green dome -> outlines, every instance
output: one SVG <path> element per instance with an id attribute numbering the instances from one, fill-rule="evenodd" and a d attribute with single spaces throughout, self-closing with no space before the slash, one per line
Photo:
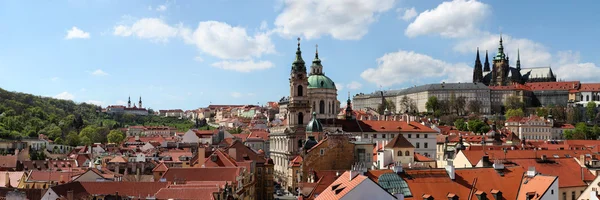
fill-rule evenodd
<path id="1" fill-rule="evenodd" d="M 336 89 L 335 83 L 328 77 L 324 75 L 320 74 L 313 74 L 308 77 L 308 84 L 309 82 L 308 88 L 319 88 L 332 89 Z"/>
<path id="2" fill-rule="evenodd" d="M 313 112 L 311 121 L 307 124 L 306 128 L 306 132 L 323 132 L 323 128 L 321 123 L 317 120 L 316 116 L 316 112 Z"/>

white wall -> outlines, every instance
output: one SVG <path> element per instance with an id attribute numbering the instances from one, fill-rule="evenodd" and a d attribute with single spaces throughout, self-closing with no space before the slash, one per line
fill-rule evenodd
<path id="1" fill-rule="evenodd" d="M 366 179 L 356 186 L 349 192 L 341 198 L 339 199 L 342 200 L 359 200 L 366 199 L 387 200 L 396 200 L 396 198 L 395 197 L 391 195 L 381 187 L 369 179 Z"/>
<path id="2" fill-rule="evenodd" d="M 560 177 L 557 178 L 557 179 L 550 187 L 542 197 L 540 200 L 559 200 L 560 196 L 558 196 L 563 194 L 559 194 L 559 189 L 558 185 L 560 180 Z M 568 193 L 567 198 L 570 198 L 570 194 L 569 195 Z M 552 193 L 553 190 L 553 195 Z"/>

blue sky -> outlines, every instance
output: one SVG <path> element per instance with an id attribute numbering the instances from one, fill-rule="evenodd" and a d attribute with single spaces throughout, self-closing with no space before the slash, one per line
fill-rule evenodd
<path id="1" fill-rule="evenodd" d="M 514 64 L 518 47 L 521 53 L 521 60 L 523 68 L 550 66 L 560 79 L 600 82 L 596 77 L 600 72 L 599 42 L 600 28 L 596 20 L 600 18 L 598 1 L 557 2 L 539 1 L 477 1 L 361 0 L 305 0 L 299 1 L 279 0 L 239 1 L 228 0 L 206 1 L 128 1 L 112 0 L 43 2 L 7 0 L 0 2 L 0 87 L 9 90 L 105 105 L 123 104 L 129 95 L 136 100 L 142 95 L 145 107 L 157 109 L 193 109 L 211 104 L 263 104 L 268 101 L 275 101 L 289 93 L 288 77 L 296 46 L 296 37 L 302 37 L 303 58 L 309 63 L 313 58 L 317 43 L 325 74 L 334 80 L 339 88 L 338 98 L 344 100 L 348 93 L 371 92 L 380 88 L 397 89 L 428 83 L 469 81 L 477 47 L 495 54 L 500 33 L 504 36 L 506 51 Z"/>

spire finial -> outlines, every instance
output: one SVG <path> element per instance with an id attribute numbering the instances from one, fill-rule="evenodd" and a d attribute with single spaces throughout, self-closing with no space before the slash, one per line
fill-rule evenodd
<path id="1" fill-rule="evenodd" d="M 316 49 L 315 58 L 318 59 L 318 44 L 316 44 L 315 47 Z"/>
<path id="2" fill-rule="evenodd" d="M 299 37 L 297 38 L 298 44 L 298 49 L 300 49 L 300 44 L 301 38 Z"/>
<path id="3" fill-rule="evenodd" d="M 518 47 L 518 55 L 517 60 L 520 60 L 520 49 Z"/>

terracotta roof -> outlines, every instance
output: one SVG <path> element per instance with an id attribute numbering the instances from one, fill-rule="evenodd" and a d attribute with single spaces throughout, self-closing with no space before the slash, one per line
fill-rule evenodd
<path id="1" fill-rule="evenodd" d="M 519 193 L 517 197 L 518 200 L 523 200 L 528 199 L 532 200 L 541 199 L 546 192 L 551 186 L 554 182 L 558 180 L 558 177 L 552 176 L 541 175 L 537 175 L 533 177 L 524 176 L 521 184 L 519 189 Z M 533 198 L 527 198 L 528 195 L 533 195 Z"/>
<path id="2" fill-rule="evenodd" d="M 414 160 L 418 162 L 432 162 L 436 160 L 433 160 L 433 159 L 420 154 L 420 153 L 415 152 L 414 155 Z"/>
<path id="3" fill-rule="evenodd" d="M 320 194 L 318 195 L 317 199 L 341 199 L 352 190 L 364 181 L 371 181 L 367 177 L 359 174 L 355 177 L 350 180 L 350 171 L 346 171 L 330 185 Z"/>
<path id="4" fill-rule="evenodd" d="M 269 133 L 265 130 L 254 130 L 249 134 L 248 139 L 253 138 L 259 138 L 265 141 L 269 140 Z"/>
<path id="5" fill-rule="evenodd" d="M 123 159 L 123 156 L 116 156 L 110 160 L 109 163 L 127 163 L 127 161 L 124 157 Z"/>
<path id="6" fill-rule="evenodd" d="M 44 182 L 51 181 L 57 182 L 61 181 L 61 175 L 63 178 L 63 180 L 66 179 L 70 181 L 72 177 L 76 176 L 81 174 L 83 172 L 77 172 L 47 171 L 41 171 L 33 170 L 35 171 L 30 171 L 28 178 L 27 176 L 27 181 L 40 181 Z"/>
<path id="7" fill-rule="evenodd" d="M 600 83 L 582 83 L 580 88 L 579 91 L 584 92 L 600 91 Z"/>
<path id="8" fill-rule="evenodd" d="M 389 173 L 393 173 L 393 170 L 389 169 L 381 169 L 377 170 L 371 170 L 367 171 L 366 176 L 375 182 L 378 182 L 379 177 L 384 174 Z"/>
<path id="9" fill-rule="evenodd" d="M 570 81 L 568 82 L 538 82 L 526 83 L 525 85 L 531 88 L 532 91 L 538 91 L 557 90 L 562 90 L 567 91 L 571 89 L 574 89 L 579 88 L 580 82 L 578 81 Z"/>
<path id="10" fill-rule="evenodd" d="M 409 123 L 404 121 L 382 121 L 362 120 L 328 119 L 321 119 L 323 126 L 332 125 L 341 126 L 342 130 L 346 132 L 390 132 L 397 133 L 400 131 L 408 133 L 416 132 L 423 133 L 437 133 L 437 131 L 430 128 L 417 122 L 413 121 Z M 401 128 L 400 130 L 397 128 Z"/>
<path id="11" fill-rule="evenodd" d="M 301 165 L 303 162 L 303 158 L 299 155 L 298 155 L 292 160 L 291 160 L 289 165 L 293 167 L 297 167 L 301 166 Z"/>
<path id="12" fill-rule="evenodd" d="M 17 156 L 13 155 L 8 155 L 6 156 L 0 156 L 0 168 L 16 168 L 17 166 Z"/>
<path id="13" fill-rule="evenodd" d="M 27 177 L 24 177 L 25 172 L 9 172 L 5 171 L 7 172 L 0 172 L 0 187 L 6 187 L 5 182 L 6 184 L 6 175 L 8 172 L 8 177 L 10 181 L 10 186 L 16 189 L 19 184 L 19 182 L 22 178 L 24 179 Z"/>
<path id="14" fill-rule="evenodd" d="M 24 171 L 25 170 L 36 170 L 39 166 L 39 170 L 53 170 L 55 171 L 59 169 L 62 171 L 70 171 L 70 169 L 78 167 L 75 160 L 47 160 L 49 161 L 41 160 L 37 160 L 33 161 L 22 161 Z M 85 160 L 84 160 L 80 162 L 80 166 L 84 164 Z M 81 158 L 86 158 L 85 154 L 84 156 L 81 156 Z"/>
<path id="15" fill-rule="evenodd" d="M 515 85 L 501 86 L 489 86 L 490 90 L 524 90 L 528 91 L 532 89 L 529 86 L 520 84 L 513 84 Z"/>
<path id="16" fill-rule="evenodd" d="M 516 159 L 510 160 L 513 162 L 522 167 L 526 170 L 530 167 L 535 167 L 536 172 L 546 175 L 556 176 L 560 177 L 559 188 L 574 187 L 582 187 L 588 185 L 583 181 L 593 181 L 595 177 L 590 171 L 585 168 L 581 167 L 578 163 L 574 158 L 561 158 L 555 159 L 551 156 L 548 156 L 548 162 L 539 162 L 535 159 Z M 583 179 L 582 176 L 582 171 L 583 173 Z"/>
<path id="17" fill-rule="evenodd" d="M 220 149 L 216 149 L 209 157 L 205 158 L 205 163 L 203 164 L 207 167 L 236 167 L 238 166 L 234 158 L 233 158 L 227 154 L 227 153 Z"/>
<path id="18" fill-rule="evenodd" d="M 402 135 L 404 134 L 397 134 L 386 146 L 385 144 L 385 148 L 414 148 L 414 146 Z"/>
<path id="19" fill-rule="evenodd" d="M 477 199 L 474 193 L 477 190 L 487 191 L 498 190 L 502 191 L 504 199 L 516 199 L 518 189 L 523 175 L 525 171 L 520 167 L 508 167 L 499 172 L 492 168 L 455 168 L 455 180 L 450 179 L 449 175 L 445 169 L 427 169 L 423 170 L 405 169 L 405 173 L 401 175 L 407 183 L 414 197 L 405 199 L 422 199 L 421 194 L 429 194 L 435 199 L 447 199 L 450 192 L 460 199 Z"/>
<path id="20" fill-rule="evenodd" d="M 473 166 L 474 166 L 481 160 L 483 156 L 487 154 L 490 160 L 494 160 L 497 159 L 501 160 L 508 159 L 506 160 L 519 159 L 530 159 L 541 158 L 542 155 L 545 155 L 549 158 L 553 158 L 555 154 L 558 158 L 563 158 L 567 156 L 576 158 L 580 155 L 589 154 L 593 153 L 589 150 L 533 150 L 529 149 L 525 150 L 515 149 L 517 150 L 507 150 L 506 157 L 503 150 L 484 150 L 486 151 L 478 150 L 463 150 L 461 151 L 466 157 Z"/>
<path id="21" fill-rule="evenodd" d="M 155 197 L 158 199 L 168 199 L 189 200 L 201 199 L 208 200 L 214 200 L 214 196 L 213 193 L 219 192 L 219 187 L 214 187 L 192 188 L 162 188 L 157 192 Z"/>
<path id="22" fill-rule="evenodd" d="M 165 172 L 169 169 L 168 168 L 164 163 L 165 162 L 161 162 L 151 171 L 156 172 Z"/>
<path id="23" fill-rule="evenodd" d="M 337 174 L 342 172 L 341 171 L 333 170 L 320 170 L 318 171 L 313 171 L 316 181 L 315 183 L 300 183 L 299 186 L 303 192 L 304 195 L 308 196 L 308 199 L 312 199 L 316 198 L 315 195 L 319 195 L 320 194 L 325 190 L 338 178 Z"/>
<path id="24" fill-rule="evenodd" d="M 176 179 L 180 180 L 182 179 L 186 181 L 229 181 L 236 182 L 236 179 L 241 172 L 241 168 L 237 167 L 206 167 L 204 168 L 170 168 L 163 174 L 162 178 L 164 178 L 168 181 L 172 181 Z"/>

